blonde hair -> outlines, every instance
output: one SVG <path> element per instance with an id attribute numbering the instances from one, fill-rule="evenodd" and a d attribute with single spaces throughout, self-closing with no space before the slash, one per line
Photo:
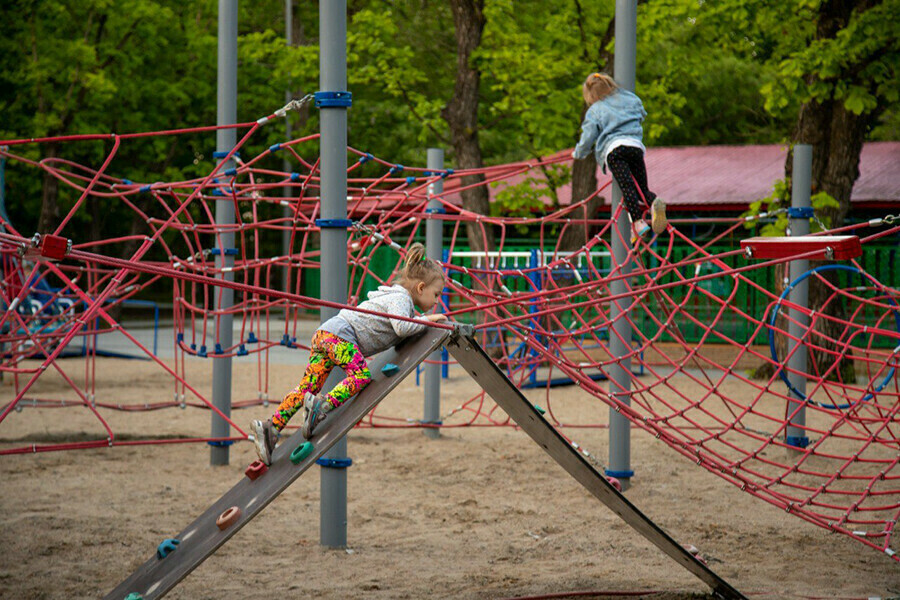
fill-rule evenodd
<path id="1" fill-rule="evenodd" d="M 405 263 L 399 274 L 402 284 L 406 286 L 414 286 L 419 282 L 424 282 L 427 286 L 438 280 L 444 281 L 444 274 L 443 267 L 436 261 L 425 256 L 425 248 L 422 243 L 416 242 L 410 246 L 407 254 Z"/>
<path id="2" fill-rule="evenodd" d="M 587 105 L 589 106 L 605 98 L 614 92 L 619 87 L 613 78 L 603 73 L 593 73 L 588 76 L 583 85 L 583 97 Z"/>

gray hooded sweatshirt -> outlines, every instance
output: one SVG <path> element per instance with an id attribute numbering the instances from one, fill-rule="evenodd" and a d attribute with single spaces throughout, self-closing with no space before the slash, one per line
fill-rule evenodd
<path id="1" fill-rule="evenodd" d="M 401 339 L 422 332 L 428 327 L 424 324 L 411 322 L 368 314 L 344 308 L 338 314 L 321 325 L 319 328 L 355 344 L 365 357 L 369 357 L 396 345 Z M 358 306 L 362 309 L 413 318 L 416 314 L 412 298 L 408 290 L 401 285 L 381 286 L 368 294 L 368 299 Z"/>

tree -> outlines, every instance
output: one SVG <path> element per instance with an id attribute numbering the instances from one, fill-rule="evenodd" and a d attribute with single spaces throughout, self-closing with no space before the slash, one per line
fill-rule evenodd
<path id="1" fill-rule="evenodd" d="M 842 226 L 849 211 L 852 188 L 859 175 L 859 159 L 866 136 L 886 111 L 897 106 L 900 89 L 900 0 L 839 2 L 830 0 L 800 2 L 798 7 L 799 19 L 807 19 L 810 24 L 799 44 L 788 51 L 778 65 L 778 78 L 763 88 L 767 98 L 766 108 L 773 111 L 787 108 L 799 99 L 801 103 L 791 138 L 792 143 L 810 144 L 813 149 L 812 182 L 813 192 L 825 193 L 837 201 L 822 208 L 819 217 L 834 228 Z M 826 286 L 816 279 L 810 284 L 810 308 L 820 311 L 830 294 Z M 826 340 L 839 339 L 842 327 L 836 319 L 819 319 L 826 349 L 834 345 Z M 818 373 L 829 369 L 834 361 L 832 352 L 820 352 L 815 357 Z M 832 302 L 824 307 L 827 314 L 838 319 L 843 316 L 843 304 Z M 852 361 L 844 359 L 839 367 L 845 380 L 854 381 Z M 792 152 L 788 153 L 785 165 L 786 179 L 792 176 Z M 836 274 L 831 271 L 829 279 L 836 284 Z"/>
<path id="2" fill-rule="evenodd" d="M 450 101 L 442 110 L 442 114 L 448 125 L 458 167 L 462 169 L 479 169 L 484 166 L 479 139 L 478 111 L 481 71 L 471 58 L 480 44 L 485 25 L 484 0 L 451 0 L 457 45 L 456 75 L 453 95 Z M 460 184 L 465 188 L 462 192 L 463 209 L 485 215 L 489 214 L 489 194 L 481 174 L 463 176 Z M 466 229 L 471 250 L 478 251 L 494 248 L 493 229 L 486 225 L 482 233 L 481 223 L 466 222 Z"/>

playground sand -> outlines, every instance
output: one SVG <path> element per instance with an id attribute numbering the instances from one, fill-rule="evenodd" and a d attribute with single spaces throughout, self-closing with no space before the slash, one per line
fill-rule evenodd
<path id="1" fill-rule="evenodd" d="M 348 508 L 348 549 L 330 550 L 319 547 L 319 468 L 304 475 L 167 596 L 174 599 L 309 598 L 501 598 L 577 591 L 666 591 L 665 599 L 708 593 L 707 587 L 625 524 L 572 479 L 522 432 L 510 427 L 446 427 L 438 440 L 427 439 L 419 429 L 358 428 L 349 435 Z M 232 446 L 230 466 L 210 467 L 207 444 L 164 444 L 0 457 L 0 599 L 99 598 L 151 556 L 162 539 L 173 537 L 235 483 L 256 455 L 248 442 Z M 829 533 L 745 493 L 689 461 L 643 431 L 633 431 L 632 466 L 636 474 L 627 498 L 680 542 L 697 546 L 711 568 L 744 594 L 764 598 L 900 595 L 900 564 L 848 538 Z M 106 437 L 94 416 L 84 406 L 14 411 L 0 426 L 0 449 L 22 445 L 22 440 L 52 443 Z M 173 399 L 173 387 L 166 375 L 148 363 L 101 358 L 97 368 L 98 402 L 156 403 Z M 143 412 L 100 411 L 120 439 L 208 436 L 210 412 L 189 407 Z M 554 416 L 567 424 L 607 422 L 608 407 L 574 387 L 554 388 L 551 398 Z M 379 416 L 420 417 L 422 392 L 410 377 L 378 410 Z M 447 414 L 479 390 L 460 368 L 443 385 L 442 414 Z M 607 429 L 566 427 L 561 431 L 601 461 L 607 459 Z M 235 362 L 234 400 L 258 397 L 256 361 Z M 270 364 L 273 400 L 298 379 L 297 367 Z M 74 398 L 59 378 L 43 377 L 33 391 L 38 398 Z M 188 361 L 189 374 L 201 393 L 210 393 L 210 361 Z M 272 409 L 259 406 L 233 411 L 237 424 L 269 415 Z M 72 377 L 83 377 L 83 362 L 60 362 Z M 686 394 L 701 393 L 685 376 L 674 381 Z M 0 382 L 0 401 L 13 398 L 10 378 Z M 528 391 L 535 403 L 546 404 L 545 391 Z M 445 418 L 447 424 L 464 423 L 469 412 Z"/>

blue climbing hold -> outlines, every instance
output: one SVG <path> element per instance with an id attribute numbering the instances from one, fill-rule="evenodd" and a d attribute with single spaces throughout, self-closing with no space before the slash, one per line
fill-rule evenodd
<path id="1" fill-rule="evenodd" d="M 382 367 L 381 371 L 384 375 L 389 377 L 394 375 L 398 372 L 399 368 L 396 364 L 391 363 L 387 363 Z"/>
<path id="2" fill-rule="evenodd" d="M 157 558 L 160 560 L 164 559 L 169 553 L 174 551 L 177 549 L 177 545 L 180 544 L 180 540 L 172 538 L 168 538 L 163 541 L 159 545 L 157 549 Z"/>

